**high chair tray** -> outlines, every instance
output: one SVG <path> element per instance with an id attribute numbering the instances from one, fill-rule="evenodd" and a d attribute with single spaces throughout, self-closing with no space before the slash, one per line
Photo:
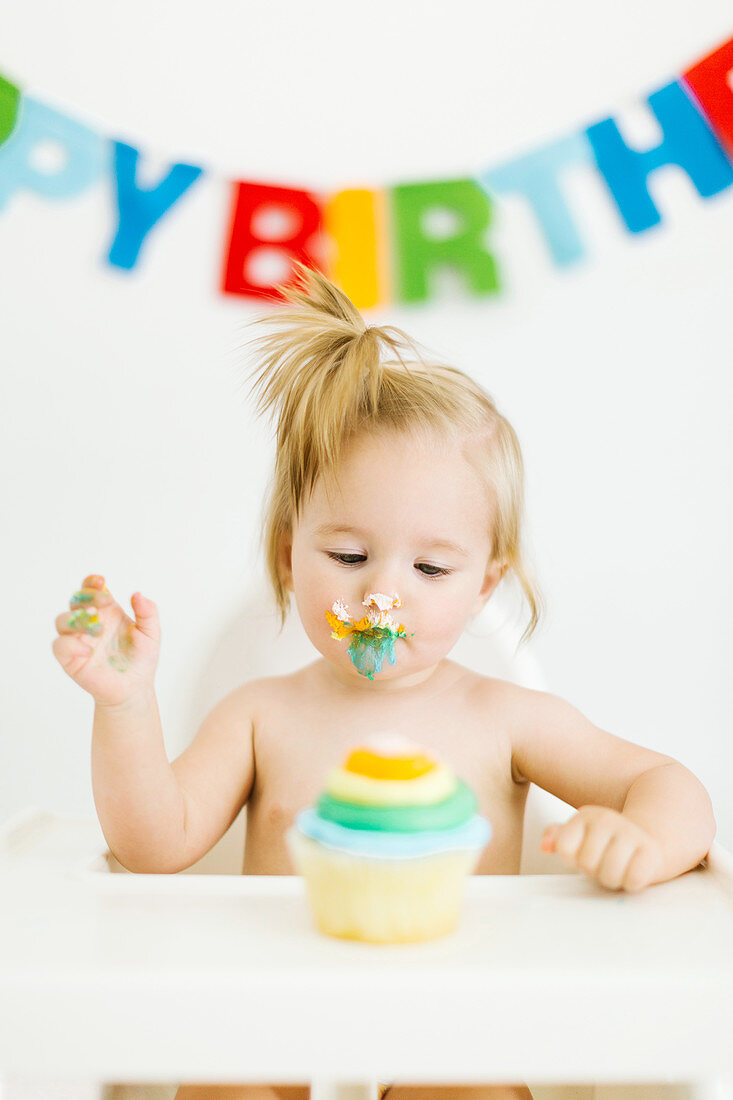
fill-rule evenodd
<path id="1" fill-rule="evenodd" d="M 733 1074 L 733 859 L 716 844 L 704 866 L 635 895 L 605 891 L 583 875 L 475 876 L 468 879 L 460 927 L 449 937 L 421 944 L 380 946 L 326 938 L 313 929 L 301 879 L 288 876 L 111 874 L 99 823 L 31 809 L 0 829 L 0 1074 L 36 1072 L 130 1080 L 307 1080 L 327 1073 L 336 1079 L 557 1082 L 694 1080 L 702 1074 Z"/>

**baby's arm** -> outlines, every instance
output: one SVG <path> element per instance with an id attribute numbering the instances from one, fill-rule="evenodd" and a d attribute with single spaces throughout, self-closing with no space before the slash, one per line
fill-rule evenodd
<path id="1" fill-rule="evenodd" d="M 229 828 L 250 794 L 254 779 L 253 724 L 255 684 L 245 684 L 221 700 L 204 720 L 190 746 L 170 764 L 167 759 L 157 704 L 153 693 L 122 706 L 95 707 L 92 747 L 92 774 L 95 803 L 103 832 L 113 854 L 128 870 L 143 873 L 173 873 L 187 868 L 204 855 Z"/>
<path id="2" fill-rule="evenodd" d="M 100 574 L 89 574 L 70 601 L 70 609 L 57 616 L 53 653 L 66 673 L 95 700 L 92 746 L 92 778 L 94 799 L 103 832 L 111 851 L 127 869 L 139 872 L 174 872 L 190 866 L 221 837 L 249 796 L 254 780 L 254 721 L 257 681 L 242 686 L 223 699 L 207 716 L 189 748 L 171 764 L 167 758 L 154 686 L 161 634 L 157 606 L 139 592 L 132 594 L 133 620 L 115 600 Z"/>
<path id="3" fill-rule="evenodd" d="M 542 849 L 556 852 L 570 864 L 579 867 L 606 888 L 636 891 L 647 885 L 671 879 L 696 866 L 708 854 L 716 829 L 710 797 L 698 779 L 674 758 L 649 750 L 599 729 L 569 703 L 555 695 L 510 686 L 509 690 L 514 770 L 579 810 L 566 824 L 549 826 L 542 838 Z"/>

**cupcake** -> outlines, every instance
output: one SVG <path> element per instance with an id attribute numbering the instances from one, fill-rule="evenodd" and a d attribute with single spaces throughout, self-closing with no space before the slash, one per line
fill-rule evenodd
<path id="1" fill-rule="evenodd" d="M 383 734 L 352 749 L 341 767 L 332 769 L 316 805 L 300 812 L 285 837 L 296 871 L 304 876 L 308 900 L 318 929 L 331 936 L 380 943 L 418 942 L 453 932 L 458 922 L 465 878 L 473 872 L 492 831 L 488 821 L 477 814 L 475 794 L 449 767 L 410 740 Z"/>

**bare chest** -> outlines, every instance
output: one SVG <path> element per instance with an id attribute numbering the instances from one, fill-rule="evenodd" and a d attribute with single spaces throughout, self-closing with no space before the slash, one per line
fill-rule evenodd
<path id="1" fill-rule="evenodd" d="M 247 807 L 247 826 L 243 874 L 293 874 L 284 838 L 298 812 L 318 800 L 328 770 L 342 763 L 350 748 L 377 732 L 401 733 L 424 746 L 446 762 L 475 792 L 480 813 L 489 819 L 493 834 L 476 871 L 480 874 L 513 874 L 519 871 L 523 815 L 527 787 L 514 784 L 511 774 L 511 742 L 498 714 L 480 704 L 482 695 L 461 689 L 429 698 L 360 704 L 338 697 L 300 690 L 286 680 L 273 683 L 267 706 L 262 708 L 255 731 L 256 779 Z"/>

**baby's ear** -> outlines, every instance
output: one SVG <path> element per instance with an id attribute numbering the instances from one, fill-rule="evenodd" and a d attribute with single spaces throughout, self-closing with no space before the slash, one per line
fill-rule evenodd
<path id="1" fill-rule="evenodd" d="M 496 587 L 508 569 L 508 564 L 497 561 L 492 561 L 487 569 L 482 586 L 478 594 L 471 612 L 472 617 L 477 615 L 482 609 L 488 601 Z"/>

